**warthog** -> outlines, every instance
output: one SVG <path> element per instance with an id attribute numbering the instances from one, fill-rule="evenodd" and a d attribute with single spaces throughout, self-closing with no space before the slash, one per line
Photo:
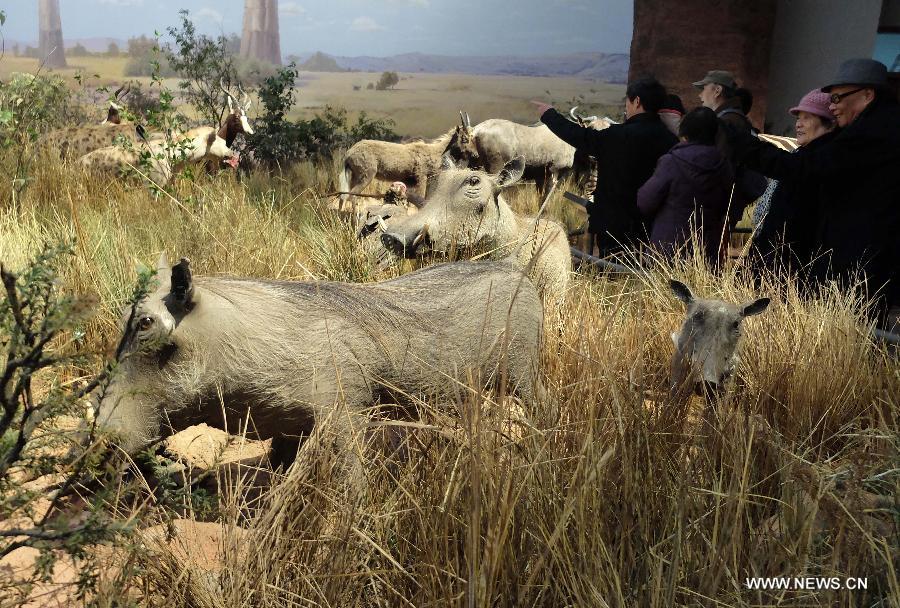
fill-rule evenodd
<path id="1" fill-rule="evenodd" d="M 475 253 L 487 253 L 494 258 L 502 258 L 513 254 L 517 267 L 528 272 L 542 296 L 549 303 L 560 301 L 565 291 L 571 266 L 570 252 L 567 237 L 561 226 L 554 221 L 517 216 L 502 197 L 502 190 L 517 182 L 522 176 L 525 165 L 523 158 L 518 157 L 507 163 L 497 175 L 470 169 L 456 169 L 450 157 L 445 155 L 441 172 L 435 176 L 423 206 L 416 215 L 392 219 L 387 225 L 387 231 L 381 236 L 382 244 L 395 255 L 413 258 L 428 250 L 449 253 L 456 247 Z"/>
<path id="2" fill-rule="evenodd" d="M 536 373 L 542 327 L 542 305 L 533 284 L 509 264 L 460 262 L 438 265 L 391 280 L 369 284 L 326 282 L 288 282 L 192 276 L 186 258 L 170 269 L 164 255 L 158 265 L 159 287 L 123 320 L 126 342 L 124 362 L 103 394 L 94 395 L 98 423 L 119 433 L 123 449 L 132 451 L 153 438 L 203 422 L 223 429 L 223 411 L 233 429 L 250 414 L 250 427 L 261 438 L 273 438 L 273 462 L 288 462 L 295 455 L 299 439 L 344 402 L 351 412 L 359 412 L 386 396 L 418 395 L 447 397 L 470 376 L 495 383 L 505 352 L 506 378 L 510 389 L 526 401 L 545 394 Z M 330 416 L 339 425 L 355 416 Z"/>
<path id="3" fill-rule="evenodd" d="M 747 317 L 762 313 L 770 303 L 769 297 L 738 305 L 711 299 L 697 299 L 686 285 L 676 280 L 670 280 L 670 286 L 675 294 L 686 306 L 686 318 L 679 333 L 673 333 L 672 338 L 676 348 L 671 362 L 670 391 L 674 394 L 685 394 L 694 389 L 702 382 L 716 391 L 722 388 L 727 380 L 731 377 L 738 364 L 736 349 L 741 332 L 741 323 Z"/>

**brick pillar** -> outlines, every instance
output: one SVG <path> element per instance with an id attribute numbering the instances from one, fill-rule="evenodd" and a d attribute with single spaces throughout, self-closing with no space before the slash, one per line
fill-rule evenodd
<path id="1" fill-rule="evenodd" d="M 776 14 L 776 0 L 681 0 L 677 3 L 664 0 L 634 0 L 634 29 L 631 49 L 629 79 L 649 74 L 656 76 L 671 92 L 680 95 L 688 111 L 699 105 L 697 91 L 690 83 L 699 80 L 711 69 L 724 69 L 733 72 L 739 85 L 753 92 L 754 102 L 750 117 L 754 125 L 761 128 L 765 117 L 770 49 Z"/>
<path id="2" fill-rule="evenodd" d="M 276 65 L 281 65 L 280 39 L 277 0 L 245 0 L 245 5 L 241 43 L 240 56 L 257 59 Z"/>

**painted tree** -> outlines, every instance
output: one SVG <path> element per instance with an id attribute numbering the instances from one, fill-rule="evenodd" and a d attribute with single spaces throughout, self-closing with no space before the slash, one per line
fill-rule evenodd
<path id="1" fill-rule="evenodd" d="M 245 0 L 245 7 L 240 52 L 241 57 L 255 59 L 277 65 L 281 65 L 281 58 L 277 0 Z"/>
<path id="2" fill-rule="evenodd" d="M 40 58 L 44 61 L 46 66 L 52 68 L 63 68 L 67 66 L 65 56 L 59 5 L 59 0 L 39 0 L 39 48 Z"/>

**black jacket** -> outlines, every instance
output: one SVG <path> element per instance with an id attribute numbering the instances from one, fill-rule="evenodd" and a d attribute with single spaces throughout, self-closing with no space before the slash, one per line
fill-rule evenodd
<path id="1" fill-rule="evenodd" d="M 756 263 L 761 263 L 770 268 L 781 268 L 789 265 L 794 271 L 803 271 L 817 253 L 818 227 L 821 222 L 819 205 L 822 194 L 822 184 L 820 180 L 805 181 L 801 179 L 787 178 L 779 181 L 772 196 L 769 208 L 753 239 L 751 251 Z M 796 150 L 795 155 L 806 155 L 830 142 L 838 133 L 832 130 Z"/>
<path id="2" fill-rule="evenodd" d="M 813 279 L 818 282 L 830 276 L 843 279 L 860 266 L 865 270 L 869 295 L 879 290 L 883 297 L 882 304 L 900 305 L 900 170 L 900 106 L 894 101 L 883 99 L 872 102 L 853 122 L 824 144 L 801 154 L 790 154 L 751 136 L 730 129 L 728 135 L 738 157 L 742 162 L 772 178 L 809 184 L 820 183 L 819 215 L 815 233 L 818 245 L 830 254 L 830 269 L 826 261 L 818 260 L 813 269 Z"/>
<path id="3" fill-rule="evenodd" d="M 579 151 L 594 157 L 598 165 L 598 179 L 593 204 L 588 207 L 590 232 L 600 235 L 601 250 L 608 251 L 616 249 L 616 245 L 646 238 L 646 231 L 636 203 L 638 190 L 652 175 L 658 159 L 677 143 L 677 139 L 665 126 L 655 112 L 635 115 L 622 124 L 613 126 L 601 131 L 582 127 L 568 120 L 555 110 L 551 109 L 544 113 L 541 119 L 553 133 Z"/>

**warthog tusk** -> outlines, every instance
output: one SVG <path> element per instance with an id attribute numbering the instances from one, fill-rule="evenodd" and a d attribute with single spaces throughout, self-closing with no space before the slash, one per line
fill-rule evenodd
<path id="1" fill-rule="evenodd" d="M 376 216 L 377 222 L 380 229 L 386 233 L 388 232 L 388 228 L 386 224 L 381 216 Z"/>
<path id="2" fill-rule="evenodd" d="M 419 245 L 424 239 L 427 236 L 429 228 L 429 224 L 426 223 L 421 230 L 414 240 L 411 246 L 415 247 Z"/>

